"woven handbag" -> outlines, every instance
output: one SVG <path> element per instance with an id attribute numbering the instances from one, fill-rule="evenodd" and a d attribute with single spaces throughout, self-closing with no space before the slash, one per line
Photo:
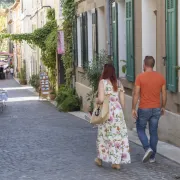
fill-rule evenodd
<path id="1" fill-rule="evenodd" d="M 106 95 L 104 99 L 104 100 L 103 104 L 99 105 L 100 104 L 96 104 L 94 109 L 93 112 L 90 122 L 90 123 L 95 125 L 96 124 L 102 124 L 108 120 L 109 118 L 109 99 L 110 95 Z"/>

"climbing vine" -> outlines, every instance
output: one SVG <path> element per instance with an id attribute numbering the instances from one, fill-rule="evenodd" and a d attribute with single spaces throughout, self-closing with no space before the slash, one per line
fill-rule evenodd
<path id="1" fill-rule="evenodd" d="M 62 58 L 63 60 L 64 67 L 65 69 L 66 85 L 69 86 L 72 84 L 73 66 L 73 22 L 75 17 L 75 13 L 76 5 L 74 1 L 75 0 L 65 0 L 63 4 L 63 13 L 64 19 L 63 26 L 64 34 L 65 52 Z"/>
<path id="2" fill-rule="evenodd" d="M 55 81 L 56 75 L 55 77 L 56 62 L 56 58 L 57 38 L 57 23 L 55 19 L 55 10 L 53 9 L 49 9 L 47 12 L 47 18 L 48 20 L 46 24 L 41 28 L 36 29 L 33 33 L 15 34 L 1 34 L 0 36 L 0 40 L 3 39 L 8 38 L 14 41 L 18 41 L 19 42 L 25 41 L 30 45 L 35 45 L 41 49 L 41 58 L 44 64 L 49 70 L 52 75 L 52 86 L 55 86 Z"/>

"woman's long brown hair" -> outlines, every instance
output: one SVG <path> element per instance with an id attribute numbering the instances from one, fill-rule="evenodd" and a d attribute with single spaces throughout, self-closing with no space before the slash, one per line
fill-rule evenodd
<path id="1" fill-rule="evenodd" d="M 117 82 L 116 73 L 115 75 L 115 70 L 114 66 L 110 63 L 104 65 L 104 69 L 102 74 L 100 80 L 105 79 L 109 79 L 111 82 L 113 86 L 113 90 L 116 91 L 118 90 Z"/>

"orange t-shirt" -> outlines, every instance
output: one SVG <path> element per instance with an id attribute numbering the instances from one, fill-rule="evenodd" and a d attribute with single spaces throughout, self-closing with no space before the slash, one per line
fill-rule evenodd
<path id="1" fill-rule="evenodd" d="M 135 85 L 140 87 L 140 101 L 139 108 L 143 109 L 148 108 L 160 108 L 161 105 L 160 98 L 162 86 L 166 84 L 166 82 L 164 78 L 161 74 L 154 71 L 152 72 L 147 72 L 141 73 L 141 74 L 137 76 L 136 80 Z"/>

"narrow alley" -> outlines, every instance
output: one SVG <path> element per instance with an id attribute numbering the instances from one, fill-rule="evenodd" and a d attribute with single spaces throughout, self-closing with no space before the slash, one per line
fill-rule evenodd
<path id="1" fill-rule="evenodd" d="M 120 171 L 112 170 L 109 164 L 105 164 L 102 168 L 95 167 L 94 160 L 96 156 L 96 128 L 94 128 L 87 122 L 76 117 L 66 113 L 58 112 L 53 105 L 46 101 L 39 101 L 37 96 L 11 79 L 11 80 L 0 81 L 0 87 L 8 90 L 9 97 L 9 101 L 4 111 L 0 115 L 0 180 L 75 180 L 73 179 L 82 180 L 110 180 L 108 179 L 117 180 L 137 180 L 167 179 L 165 180 L 177 179 L 180 171 L 180 165 L 177 164 L 159 155 L 157 157 L 157 163 L 153 164 L 142 164 L 141 159 L 143 155 L 143 151 L 141 147 L 131 142 L 131 151 L 132 163 L 129 165 L 123 165 Z"/>

